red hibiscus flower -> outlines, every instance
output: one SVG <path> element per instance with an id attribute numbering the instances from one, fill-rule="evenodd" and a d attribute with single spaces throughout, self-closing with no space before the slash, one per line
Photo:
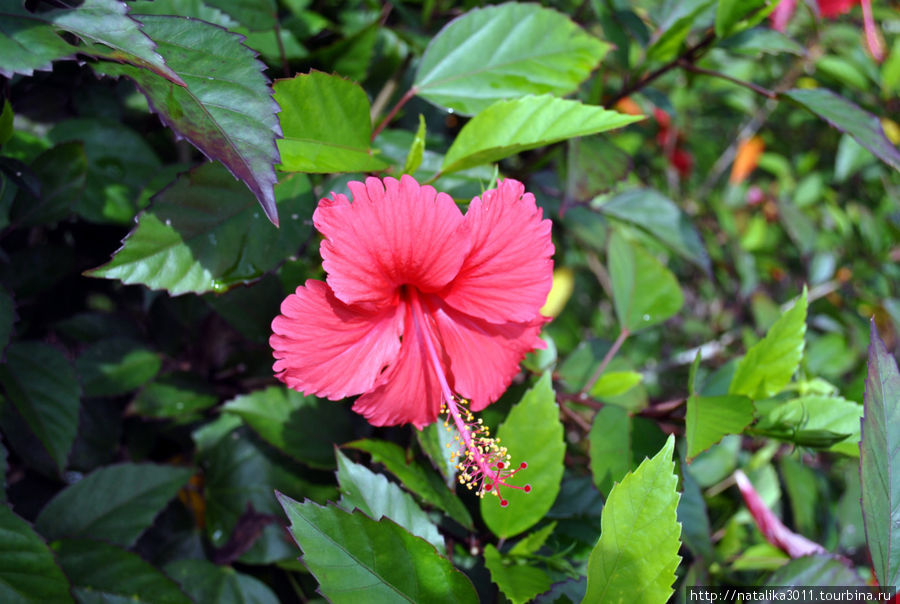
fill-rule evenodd
<path id="1" fill-rule="evenodd" d="M 871 0 L 817 0 L 817 6 L 822 17 L 828 19 L 834 19 L 850 11 L 857 3 L 862 7 L 864 29 L 867 45 L 871 54 L 876 61 L 882 61 L 885 57 L 884 44 L 874 22 L 872 13 Z M 796 0 L 782 0 L 770 16 L 771 27 L 783 33 L 793 14 L 796 6 Z"/>
<path id="2" fill-rule="evenodd" d="M 450 196 L 405 176 L 348 183 L 354 201 L 339 193 L 321 200 L 312 221 L 325 238 L 320 246 L 327 282 L 310 280 L 285 299 L 272 325 L 275 376 L 293 389 L 334 400 L 360 394 L 352 408 L 377 427 L 410 423 L 420 429 L 436 420 L 444 407 L 463 438 L 463 477 L 494 493 L 511 471 L 500 447 L 493 455 L 479 453 L 494 446 L 464 405 L 467 398 L 473 411 L 483 409 L 505 392 L 526 352 L 543 345 L 537 334 L 547 319 L 538 313 L 551 287 L 554 248 L 550 236 L 551 225 L 521 183 L 508 179 L 473 200 L 464 216 Z"/>

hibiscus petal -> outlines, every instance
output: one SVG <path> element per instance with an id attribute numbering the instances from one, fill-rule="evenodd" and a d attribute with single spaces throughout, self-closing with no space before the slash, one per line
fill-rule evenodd
<path id="1" fill-rule="evenodd" d="M 328 283 L 338 298 L 348 304 L 371 302 L 378 304 L 395 303 L 399 287 L 409 284 L 425 292 L 435 291 L 444 287 L 456 276 L 469 248 L 463 216 L 451 197 L 428 186 L 420 186 L 412 177 L 404 175 L 401 180 L 369 178 L 366 183 L 352 182 L 348 184 L 353 196 L 352 204 L 343 194 L 321 200 L 313 216 L 314 225 L 326 237 L 320 248 Z"/>
<path id="2" fill-rule="evenodd" d="M 534 195 L 524 192 L 524 185 L 514 180 L 507 179 L 501 182 L 498 188 L 486 191 L 481 198 L 474 198 L 464 219 L 470 228 L 471 250 L 448 291 L 442 295 L 446 302 L 459 310 L 495 323 L 504 323 L 508 321 L 530 321 L 537 318 L 552 284 L 552 255 L 554 251 L 550 233 L 551 221 L 542 219 L 542 210 L 536 207 Z"/>
<path id="3" fill-rule="evenodd" d="M 428 353 L 422 340 L 422 333 L 417 330 L 411 312 L 405 312 L 404 337 L 396 360 L 383 375 L 377 387 L 358 398 L 353 406 L 353 410 L 363 415 L 372 425 L 379 426 L 401 425 L 407 423 L 411 423 L 420 429 L 435 421 L 440 411 L 442 394 L 438 379 L 428 358 Z"/>
<path id="4" fill-rule="evenodd" d="M 545 322 L 543 318 L 529 322 L 511 322 L 496 324 L 467 315 L 437 301 L 432 297 L 426 303 L 443 347 L 445 359 L 444 363 L 449 366 L 450 380 L 452 389 L 471 402 L 472 411 L 480 411 L 501 396 L 519 370 L 519 364 L 529 351 L 546 345 L 537 335 Z"/>
<path id="5" fill-rule="evenodd" d="M 272 321 L 273 334 L 269 341 L 276 359 L 274 366 L 275 376 L 292 389 L 334 400 L 361 393 L 371 389 L 381 375 L 383 369 L 395 359 L 400 348 L 401 318 L 396 307 L 389 307 L 373 312 L 346 305 L 336 298 L 325 282 L 309 280 L 281 303 L 281 314 Z"/>

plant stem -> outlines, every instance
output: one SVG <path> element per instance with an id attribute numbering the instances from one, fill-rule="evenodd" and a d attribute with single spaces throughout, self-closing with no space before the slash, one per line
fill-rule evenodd
<path id="1" fill-rule="evenodd" d="M 681 58 L 678 65 L 689 71 L 696 73 L 715 77 L 729 81 L 733 83 L 747 88 L 761 95 L 773 100 L 777 98 L 776 92 L 749 82 L 735 78 L 723 73 L 703 68 Z"/>
<path id="2" fill-rule="evenodd" d="M 609 107 L 632 94 L 642 89 L 658 78 L 679 65 L 681 61 L 692 61 L 696 60 L 698 53 L 711 44 L 715 39 L 715 33 L 711 30 L 701 41 L 687 50 L 682 56 L 678 57 L 630 85 L 626 87 L 613 97 L 602 103 L 603 107 Z"/>
<path id="3" fill-rule="evenodd" d="M 609 363 L 618 351 L 631 332 L 626 328 L 622 328 L 618 336 L 610 348 L 605 355 L 600 364 L 580 392 L 583 394 L 589 392 L 602 375 Z"/>
<path id="4" fill-rule="evenodd" d="M 374 130 L 369 141 L 374 141 L 377 136 L 393 119 L 397 113 L 417 92 L 417 88 L 414 86 L 409 89 Z"/>

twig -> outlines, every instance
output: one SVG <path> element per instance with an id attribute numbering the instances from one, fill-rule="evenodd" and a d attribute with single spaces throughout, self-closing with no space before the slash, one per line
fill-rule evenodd
<path id="1" fill-rule="evenodd" d="M 283 74 L 285 78 L 289 78 L 291 75 L 291 71 L 289 63 L 286 56 L 286 52 L 281 35 L 282 30 L 276 14 L 274 33 L 275 33 L 281 61 Z"/>
<path id="2" fill-rule="evenodd" d="M 631 332 L 626 328 L 622 328 L 619 334 L 613 344 L 603 358 L 600 364 L 580 392 L 585 393 L 589 392 L 602 375 L 609 363 L 618 351 Z"/>
<path id="3" fill-rule="evenodd" d="M 733 83 L 747 88 L 761 95 L 773 100 L 777 99 L 777 93 L 771 90 L 747 81 L 741 80 L 720 72 L 699 67 L 693 63 L 681 58 L 678 62 L 679 66 L 694 73 L 711 76 L 729 81 Z"/>
<path id="4" fill-rule="evenodd" d="M 419 91 L 415 86 L 410 88 L 391 110 L 388 114 L 379 124 L 372 133 L 370 140 L 374 141 L 377 136 L 395 116 L 400 109 Z"/>
<path id="5" fill-rule="evenodd" d="M 700 42 L 686 50 L 684 54 L 659 68 L 630 85 L 626 87 L 613 97 L 604 101 L 603 106 L 608 107 L 613 105 L 619 101 L 642 89 L 663 75 L 679 65 L 681 61 L 694 61 L 698 57 L 698 53 L 711 44 L 715 39 L 715 35 L 714 31 L 710 31 Z"/>
<path id="6" fill-rule="evenodd" d="M 559 405 L 564 415 L 565 415 L 579 426 L 585 433 L 589 432 L 591 428 L 590 424 L 583 418 L 571 409 L 565 405 Z"/>

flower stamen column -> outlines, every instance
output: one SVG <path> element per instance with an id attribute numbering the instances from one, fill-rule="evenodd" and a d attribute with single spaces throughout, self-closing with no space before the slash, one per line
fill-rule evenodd
<path id="1" fill-rule="evenodd" d="M 492 438 L 480 419 L 476 420 L 470 411 L 465 406 L 466 401 L 452 393 L 438 358 L 435 345 L 424 326 L 426 319 L 417 294 L 412 292 L 409 299 L 417 337 L 423 342 L 433 368 L 437 376 L 443 396 L 442 412 L 452 419 L 459 433 L 456 439 L 461 442 L 461 449 L 456 453 L 460 458 L 456 465 L 460 472 L 459 481 L 470 489 L 476 489 L 479 497 L 492 493 L 497 495 L 501 506 L 506 507 L 509 502 L 500 494 L 499 487 L 506 487 L 531 492 L 531 485 L 519 486 L 509 484 L 507 480 L 519 471 L 527 467 L 527 463 L 523 462 L 516 468 L 511 467 L 510 458 L 505 447 L 499 445 L 499 439 Z M 444 427 L 449 427 L 446 421 Z"/>

